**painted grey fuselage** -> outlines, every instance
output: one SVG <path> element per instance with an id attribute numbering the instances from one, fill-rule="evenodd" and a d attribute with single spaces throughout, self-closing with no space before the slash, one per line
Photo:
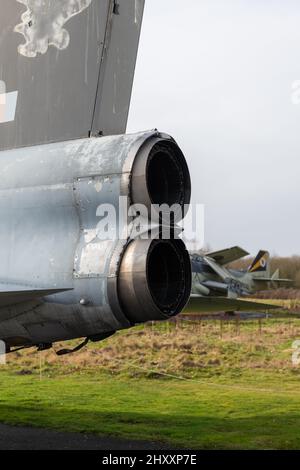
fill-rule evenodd
<path id="1" fill-rule="evenodd" d="M 1 0 L 0 27 L 0 80 L 5 83 L 7 92 L 18 91 L 18 98 L 15 121 L 0 124 L 0 150 L 87 137 L 91 135 L 111 135 L 120 134 L 126 131 L 127 120 L 144 6 L 144 0 L 123 0 L 119 3 L 112 0 L 66 0 L 42 2 L 34 0 Z M 67 18 L 65 10 L 68 5 L 76 11 L 57 33 L 58 38 L 64 29 L 69 36 L 69 40 L 65 45 L 53 44 L 53 30 L 59 11 Z M 32 40 L 29 47 L 24 51 L 25 38 L 17 26 L 23 24 Z M 44 50 L 41 46 L 41 42 L 50 43 Z M 30 49 L 34 56 L 30 56 Z"/>
<path id="2" fill-rule="evenodd" d="M 119 240 L 101 241 L 97 239 L 96 228 L 100 219 L 97 215 L 97 207 L 104 203 L 111 204 L 118 210 L 122 182 L 128 187 L 129 172 L 122 173 L 130 147 L 140 136 L 113 138 L 89 139 L 9 151 L 1 153 L 0 164 L 1 175 L 5 175 L 0 184 L 0 212 L 1 216 L 0 237 L 1 262 L 0 271 L 0 282 L 14 287 L 26 286 L 34 288 L 72 289 L 46 297 L 0 309 L 0 336 L 10 343 L 39 342 L 50 343 L 57 340 L 117 330 L 129 326 L 129 322 L 120 312 L 118 316 L 112 314 L 106 292 L 108 274 L 113 277 L 116 273 L 109 273 L 110 263 L 114 250 L 118 249 Z M 120 149 L 119 155 L 115 150 Z"/>

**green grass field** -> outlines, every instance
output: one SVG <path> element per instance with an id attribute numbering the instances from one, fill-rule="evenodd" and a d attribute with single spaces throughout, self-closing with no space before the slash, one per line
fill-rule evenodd
<path id="1" fill-rule="evenodd" d="M 118 334 L 102 343 L 92 345 L 75 355 L 59 358 L 49 351 L 40 354 L 29 351 L 10 355 L 9 364 L 0 368 L 1 395 L 0 400 L 0 422 L 47 427 L 60 430 L 86 432 L 145 440 L 149 439 L 169 443 L 177 447 L 189 447 L 201 449 L 298 449 L 300 445 L 300 366 L 293 366 L 291 359 L 293 341 L 300 338 L 300 322 L 295 319 L 271 319 L 260 324 L 256 321 L 243 323 L 234 322 L 205 321 L 194 323 L 184 321 L 177 324 L 162 324 L 138 328 Z"/>

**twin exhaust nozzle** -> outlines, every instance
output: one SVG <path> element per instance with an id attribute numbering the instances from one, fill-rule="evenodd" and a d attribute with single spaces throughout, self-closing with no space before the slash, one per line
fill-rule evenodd
<path id="1" fill-rule="evenodd" d="M 161 239 L 158 235 L 157 239 L 144 239 L 138 238 L 129 242 L 123 254 L 120 264 L 118 278 L 118 294 L 120 304 L 125 315 L 131 323 L 138 323 L 153 320 L 166 319 L 179 313 L 188 301 L 191 290 L 191 269 L 189 255 L 182 240 L 177 238 Z M 176 208 L 172 212 L 173 217 L 172 223 L 176 228 L 176 223 L 183 219 L 191 196 L 191 185 L 189 171 L 183 154 L 174 140 L 169 137 L 152 137 L 145 142 L 136 154 L 131 173 L 130 193 L 131 203 L 144 205 L 150 214 L 153 206 L 161 208 L 158 218 L 163 226 L 165 222 L 165 211 L 169 208 Z"/>

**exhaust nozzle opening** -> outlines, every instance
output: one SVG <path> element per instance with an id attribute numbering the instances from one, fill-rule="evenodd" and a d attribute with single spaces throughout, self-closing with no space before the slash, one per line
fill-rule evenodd
<path id="1" fill-rule="evenodd" d="M 135 240 L 130 243 L 121 262 L 118 283 L 119 298 L 125 314 L 132 323 L 139 323 L 154 320 L 162 320 L 176 315 L 183 309 L 189 298 L 191 287 L 191 269 L 189 256 L 182 241 L 178 240 Z"/>
<path id="2" fill-rule="evenodd" d="M 133 167 L 131 185 L 131 193 L 133 203 L 144 204 L 150 211 L 153 204 L 160 206 L 166 204 L 170 207 L 176 205 L 181 206 L 175 216 L 175 222 L 181 220 L 185 215 L 184 211 L 185 207 L 190 203 L 191 193 L 191 182 L 188 167 L 184 155 L 174 140 L 161 138 L 152 138 L 144 144 L 137 155 Z"/>

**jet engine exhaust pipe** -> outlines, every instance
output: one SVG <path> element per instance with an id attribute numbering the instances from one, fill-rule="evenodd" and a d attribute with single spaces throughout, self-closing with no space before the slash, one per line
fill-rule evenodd
<path id="1" fill-rule="evenodd" d="M 119 274 L 118 285 L 120 300 L 126 315 L 133 324 L 152 320 L 161 320 L 166 319 L 179 313 L 187 302 L 190 294 L 191 280 L 189 255 L 181 240 L 136 240 L 131 242 L 124 255 L 122 260 Z"/>
<path id="2" fill-rule="evenodd" d="M 133 203 L 137 203 L 145 205 L 150 212 L 152 205 L 160 206 L 165 204 L 170 206 L 179 205 L 175 218 L 175 222 L 179 221 L 185 216 L 184 209 L 190 204 L 191 192 L 191 184 L 189 172 L 184 155 L 175 141 L 161 137 L 153 137 L 144 144 L 136 156 L 132 169 L 131 192 Z"/>

